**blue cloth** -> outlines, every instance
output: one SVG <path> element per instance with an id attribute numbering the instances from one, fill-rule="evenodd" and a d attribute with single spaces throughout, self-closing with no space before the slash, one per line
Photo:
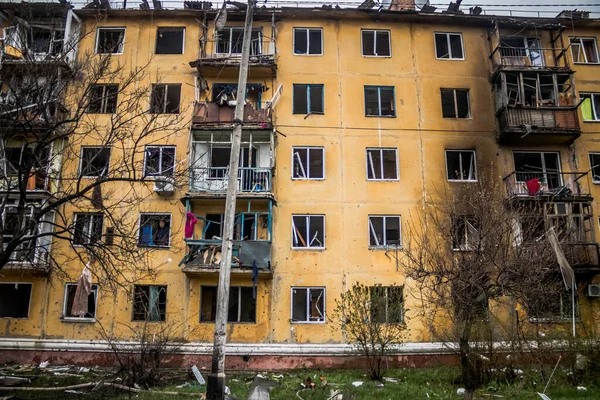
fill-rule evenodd
<path id="1" fill-rule="evenodd" d="M 140 241 L 142 245 L 149 246 L 153 246 L 152 235 L 152 227 L 150 226 L 143 226 L 142 229 Z"/>
<path id="2" fill-rule="evenodd" d="M 258 279 L 259 272 L 258 271 L 258 267 L 255 259 L 253 262 L 252 268 L 252 272 L 253 292 L 253 297 L 255 300 L 256 296 L 256 287 Z"/>

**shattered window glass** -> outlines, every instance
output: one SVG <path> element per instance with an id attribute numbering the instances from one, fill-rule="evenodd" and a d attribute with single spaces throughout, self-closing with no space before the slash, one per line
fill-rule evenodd
<path id="1" fill-rule="evenodd" d="M 325 288 L 320 288 L 308 287 L 304 288 L 300 287 L 294 287 L 292 290 L 292 322 L 325 322 Z"/>

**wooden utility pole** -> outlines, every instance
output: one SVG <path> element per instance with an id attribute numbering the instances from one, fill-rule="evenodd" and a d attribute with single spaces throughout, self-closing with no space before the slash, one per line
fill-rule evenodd
<path id="1" fill-rule="evenodd" d="M 244 111 L 246 89 L 252 30 L 254 0 L 248 0 L 248 4 L 245 24 L 238 83 L 232 140 L 225 210 L 222 249 L 222 256 L 220 265 L 215 326 L 213 355 L 211 373 L 208 377 L 207 384 L 207 400 L 224 400 L 225 376 L 224 368 L 225 360 L 226 329 L 228 316 L 228 306 L 230 286 L 230 278 L 232 259 L 233 235 L 235 221 L 237 184 Z"/>

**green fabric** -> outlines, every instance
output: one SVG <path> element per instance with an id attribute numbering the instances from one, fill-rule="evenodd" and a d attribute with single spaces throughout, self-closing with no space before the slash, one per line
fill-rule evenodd
<path id="1" fill-rule="evenodd" d="M 581 104 L 582 115 L 584 120 L 593 120 L 593 116 L 592 103 L 591 98 L 584 98 L 583 102 Z"/>

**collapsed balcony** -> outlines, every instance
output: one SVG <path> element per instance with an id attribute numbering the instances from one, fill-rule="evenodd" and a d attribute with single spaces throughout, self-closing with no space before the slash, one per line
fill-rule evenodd
<path id="1" fill-rule="evenodd" d="M 235 107 L 227 105 L 220 105 L 216 103 L 208 102 L 196 102 L 194 105 L 194 111 L 192 123 L 195 127 L 210 125 L 233 125 Z M 272 127 L 271 109 L 268 105 L 266 108 L 255 108 L 250 104 L 244 104 L 244 117 L 243 122 L 248 125 L 254 125 L 263 129 Z"/>

